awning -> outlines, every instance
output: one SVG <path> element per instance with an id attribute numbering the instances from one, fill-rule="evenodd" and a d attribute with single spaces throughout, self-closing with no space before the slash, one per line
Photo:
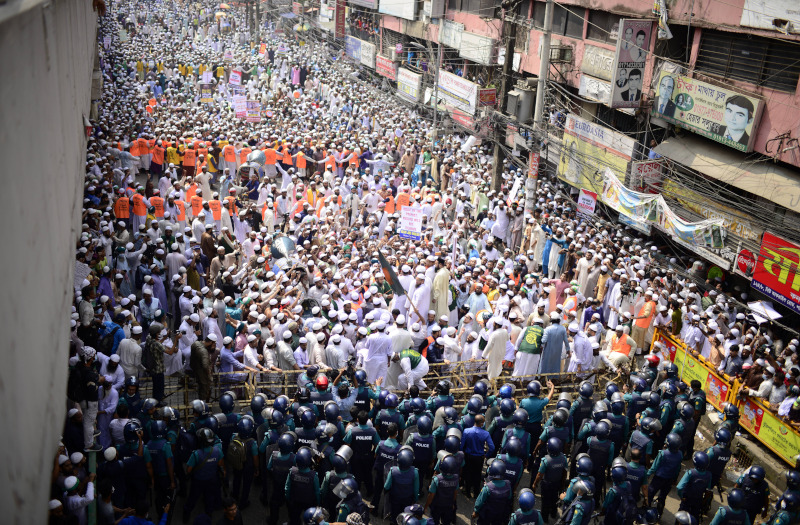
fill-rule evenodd
<path id="1" fill-rule="evenodd" d="M 655 151 L 665 157 L 712 178 L 753 194 L 760 196 L 795 212 L 800 212 L 800 173 L 780 167 L 770 162 L 744 160 L 741 152 L 698 138 L 684 138 L 672 137 L 655 147 Z"/>

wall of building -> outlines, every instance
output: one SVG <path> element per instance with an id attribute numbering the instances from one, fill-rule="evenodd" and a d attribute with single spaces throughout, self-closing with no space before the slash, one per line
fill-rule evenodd
<path id="1" fill-rule="evenodd" d="M 46 3 L 12 1 L 0 8 L 0 55 L 5 63 L 0 89 L 0 158 L 3 162 L 0 210 L 2 256 L 0 262 L 3 287 L 0 308 L 0 331 L 3 335 L 0 371 L 0 420 L 6 425 L 0 455 L 0 506 L 5 524 L 45 523 L 53 459 L 64 422 L 70 308 L 72 297 L 75 241 L 80 227 L 84 165 L 85 137 L 82 116 L 89 113 L 96 19 L 89 0 L 51 0 Z"/>

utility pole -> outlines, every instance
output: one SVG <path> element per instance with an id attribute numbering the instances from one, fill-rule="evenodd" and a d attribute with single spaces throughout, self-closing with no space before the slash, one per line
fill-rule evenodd
<path id="1" fill-rule="evenodd" d="M 500 92 L 497 98 L 500 108 L 496 108 L 502 113 L 505 108 L 505 99 L 512 86 L 510 79 L 513 69 L 514 48 L 515 44 L 517 29 L 517 23 L 513 21 L 507 21 L 506 16 L 510 13 L 512 6 L 512 2 L 504 1 L 502 5 L 503 9 L 503 28 L 506 24 L 510 24 L 506 41 L 505 56 L 502 73 Z M 497 191 L 501 190 L 502 180 L 502 168 L 500 142 L 505 139 L 505 130 L 497 130 L 495 133 L 495 142 L 493 158 L 494 171 L 492 175 L 492 190 Z"/>
<path id="2" fill-rule="evenodd" d="M 432 143 L 435 145 L 437 138 L 437 128 L 438 106 L 438 85 L 441 66 L 442 58 L 442 43 L 437 43 L 437 56 L 435 73 L 434 78 L 433 101 L 433 111 L 434 109 L 433 120 Z"/>
<path id="3" fill-rule="evenodd" d="M 259 45 L 261 41 L 260 35 L 261 27 L 261 0 L 256 0 L 256 18 L 255 22 L 256 28 L 255 33 L 256 37 L 256 41 Z"/>

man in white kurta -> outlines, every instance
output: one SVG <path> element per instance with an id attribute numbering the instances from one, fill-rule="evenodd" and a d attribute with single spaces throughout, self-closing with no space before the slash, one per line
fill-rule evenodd
<path id="1" fill-rule="evenodd" d="M 410 300 L 407 300 L 407 308 L 410 308 L 409 313 L 411 323 L 419 323 L 426 326 L 426 319 L 421 318 L 419 314 L 423 314 L 429 311 L 430 305 L 431 291 L 430 284 L 426 282 L 424 272 L 419 272 L 416 277 L 416 285 Z"/>
<path id="2" fill-rule="evenodd" d="M 388 366 L 388 360 L 392 353 L 392 340 L 382 329 L 368 336 L 366 341 L 367 355 L 364 368 L 367 374 L 368 382 L 374 384 L 378 377 L 386 377 Z"/>
<path id="3" fill-rule="evenodd" d="M 584 332 L 580 331 L 577 324 L 573 324 L 569 326 L 569 334 L 573 337 L 570 361 L 567 370 L 568 373 L 578 373 L 583 377 L 587 371 L 592 370 L 593 356 L 593 351 L 591 343 Z"/>
<path id="4" fill-rule="evenodd" d="M 450 313 L 449 306 L 451 302 L 451 296 L 449 287 L 450 283 L 450 271 L 445 267 L 443 259 L 437 260 L 437 270 L 434 277 L 432 293 L 433 301 L 432 309 L 436 311 L 436 317 L 449 316 Z"/>
<path id="5" fill-rule="evenodd" d="M 502 372 L 502 362 L 505 356 L 506 350 L 506 344 L 509 340 L 509 335 L 507 329 L 500 327 L 496 328 L 495 325 L 499 325 L 493 317 L 487 323 L 490 334 L 488 342 L 481 355 L 482 359 L 488 359 L 487 377 L 491 382 L 498 377 Z"/>

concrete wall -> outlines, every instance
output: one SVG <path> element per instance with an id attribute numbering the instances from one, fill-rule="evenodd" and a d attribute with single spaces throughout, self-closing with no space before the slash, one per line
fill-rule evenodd
<path id="1" fill-rule="evenodd" d="M 3 285 L 0 304 L 0 418 L 5 428 L 0 449 L 0 506 L 3 523 L 45 523 L 53 458 L 64 422 L 70 306 L 72 298 L 75 240 L 80 230 L 85 147 L 85 135 L 82 116 L 89 113 L 96 19 L 89 0 L 51 0 L 48 4 L 24 5 L 14 1 L 0 9 L 0 55 L 4 65 L 0 88 L 0 150 L 2 185 L 0 196 L 1 250 L 0 269 Z"/>

